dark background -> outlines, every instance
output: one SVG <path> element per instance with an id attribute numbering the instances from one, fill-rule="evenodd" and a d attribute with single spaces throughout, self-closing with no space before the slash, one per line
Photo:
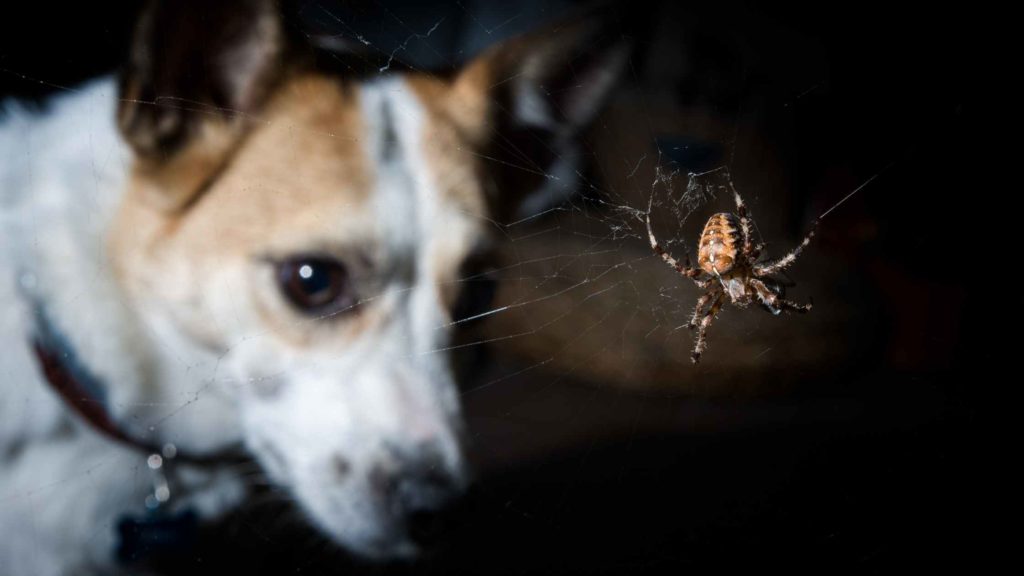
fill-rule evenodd
<path id="1" fill-rule="evenodd" d="M 815 266 L 799 268 L 823 318 L 834 308 L 843 334 L 829 341 L 830 323 L 812 338 L 827 343 L 827 360 L 770 356 L 750 369 L 728 371 L 728 323 L 711 333 L 724 341 L 710 367 L 660 378 L 703 383 L 676 393 L 609 371 L 607 379 L 554 364 L 477 391 L 467 385 L 467 416 L 480 476 L 461 525 L 432 556 L 416 566 L 369 567 L 347 559 L 293 521 L 296 516 L 275 506 L 255 506 L 211 529 L 197 552 L 169 562 L 168 572 L 319 573 L 357 569 L 375 573 L 597 574 L 678 573 L 683 566 L 723 571 L 733 567 L 825 572 L 871 572 L 985 564 L 996 550 L 986 531 L 994 479 L 978 431 L 982 402 L 994 382 L 998 356 L 988 337 L 1000 311 L 989 307 L 991 286 L 979 277 L 995 258 L 986 229 L 1007 224 L 999 196 L 980 188 L 975 175 L 987 160 L 971 123 L 975 28 L 965 11 L 859 2 L 775 5 L 731 1 L 714 3 L 645 3 L 632 8 L 649 14 L 626 85 L 612 109 L 667 110 L 683 119 L 699 116 L 725 133 L 648 129 L 638 140 L 663 150 L 663 160 L 690 171 L 728 163 L 742 191 L 757 188 L 755 213 L 769 213 L 761 224 L 791 246 L 811 219 L 876 173 L 879 177 L 824 222 Z M 9 4 L 0 21 L 0 97 L 39 98 L 115 68 L 123 57 L 138 3 L 34 3 Z M 310 26 L 350 33 L 357 29 L 384 54 L 408 44 L 396 55 L 418 67 L 455 65 L 490 42 L 542 24 L 571 3 L 385 2 L 305 2 L 304 18 Z M 536 364 L 528 346 L 489 350 L 480 382 L 490 382 Z M 748 337 L 803 346 L 799 320 L 758 318 Z M 595 133 L 592 162 L 602 163 L 600 139 L 625 138 L 611 121 Z M 610 186 L 620 200 L 642 207 L 648 189 Z M 689 338 L 672 339 L 665 363 L 688 357 Z M 645 150 L 619 150 L 634 163 Z M 672 152 L 680 141 L 693 143 L 689 153 Z M 737 347 L 733 365 L 753 357 Z M 441 22 L 429 39 L 414 37 Z M 641 341 L 633 358 L 651 353 Z M 753 392 L 735 383 L 762 382 Z M 683 311 L 697 293 L 687 291 Z M 645 251 L 642 243 L 621 250 Z"/>

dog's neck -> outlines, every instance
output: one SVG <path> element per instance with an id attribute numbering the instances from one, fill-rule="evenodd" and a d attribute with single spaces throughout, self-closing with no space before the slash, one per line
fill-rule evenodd
<path id="1" fill-rule="evenodd" d="M 143 326 L 142 316 L 121 288 L 107 254 L 107 234 L 118 207 L 132 162 L 131 152 L 122 141 L 115 126 L 116 83 L 110 78 L 94 82 L 73 94 L 61 96 L 43 114 L 14 112 L 1 127 L 8 144 L 18 143 L 13 173 L 4 175 L 4 239 L 17 244 L 11 252 L 18 255 L 12 267 L 24 302 L 30 331 L 35 308 L 42 307 L 55 328 L 105 387 L 108 411 L 128 432 L 168 441 L 196 451 L 212 450 L 237 440 L 238 432 L 227 401 L 205 377 L 203 367 L 216 365 L 216 358 L 202 348 L 159 332 L 159 327 Z M 201 418 L 196 411 L 216 411 L 217 418 Z M 195 425 L 213 423 L 215 431 Z M 177 414 L 184 405 L 190 406 L 184 415 Z M 153 354 L 156 345 L 164 349 L 162 354 Z"/>

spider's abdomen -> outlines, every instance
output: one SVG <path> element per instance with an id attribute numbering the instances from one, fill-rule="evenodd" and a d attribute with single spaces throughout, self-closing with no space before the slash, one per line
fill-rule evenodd
<path id="1" fill-rule="evenodd" d="M 739 220 L 735 215 L 728 213 L 717 213 L 710 217 L 704 228 L 700 238 L 698 252 L 698 265 L 706 273 L 719 276 L 731 270 L 736 263 L 742 242 L 739 226 Z"/>

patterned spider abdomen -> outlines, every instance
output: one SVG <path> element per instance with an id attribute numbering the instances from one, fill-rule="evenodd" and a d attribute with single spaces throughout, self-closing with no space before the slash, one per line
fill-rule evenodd
<path id="1" fill-rule="evenodd" d="M 700 238 L 698 252 L 698 265 L 705 272 L 714 276 L 720 276 L 730 271 L 736 263 L 742 242 L 738 217 L 729 213 L 717 213 L 710 217 L 704 228 Z"/>

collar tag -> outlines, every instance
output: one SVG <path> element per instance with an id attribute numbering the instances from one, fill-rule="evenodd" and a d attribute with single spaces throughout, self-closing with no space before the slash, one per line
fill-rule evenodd
<path id="1" fill-rule="evenodd" d="M 146 511 L 140 515 L 124 516 L 118 524 L 118 541 L 116 551 L 118 560 L 124 564 L 137 565 L 157 564 L 182 557 L 193 549 L 198 540 L 198 516 L 190 507 L 178 512 L 173 512 L 172 498 L 177 492 L 173 490 L 174 462 L 177 452 L 176 445 L 169 443 L 163 446 L 159 452 L 152 452 L 146 458 L 146 465 L 151 474 L 152 488 L 144 502 Z"/>

